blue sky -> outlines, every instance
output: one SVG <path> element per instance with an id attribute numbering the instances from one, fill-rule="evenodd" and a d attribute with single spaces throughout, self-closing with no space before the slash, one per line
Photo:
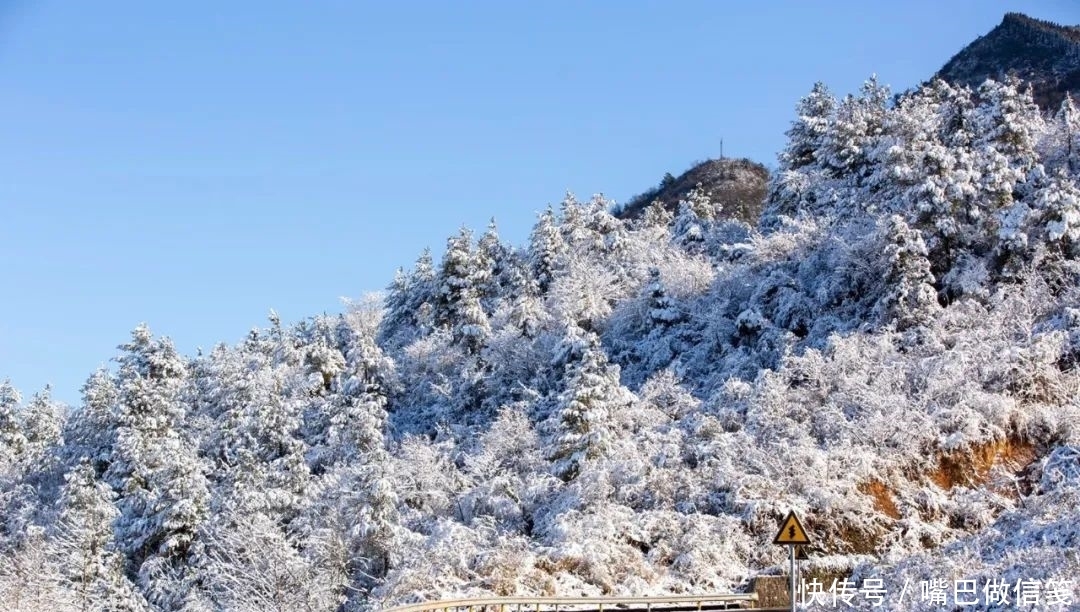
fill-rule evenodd
<path id="1" fill-rule="evenodd" d="M 522 244 L 538 211 L 570 190 L 584 198 L 598 191 L 621 202 L 696 161 L 717 156 L 721 137 L 727 154 L 773 164 L 798 99 L 819 79 L 840 94 L 855 90 L 871 72 L 900 91 L 927 78 L 968 42 L 992 29 L 1009 9 L 1068 24 L 1080 23 L 1080 6 L 1073 0 L 1010 2 L 987 0 L 876 2 L 274 2 L 0 1 L 0 265 L 0 379 L 8 378 L 27 395 L 51 383 L 56 397 L 74 404 L 89 372 L 110 360 L 135 325 L 145 321 L 188 354 L 221 341 L 236 342 L 274 307 L 286 322 L 340 309 L 339 299 L 385 288 L 397 267 L 410 266 L 424 246 L 440 253 L 447 237 L 463 224 L 480 231 L 494 215 L 504 238 Z"/>

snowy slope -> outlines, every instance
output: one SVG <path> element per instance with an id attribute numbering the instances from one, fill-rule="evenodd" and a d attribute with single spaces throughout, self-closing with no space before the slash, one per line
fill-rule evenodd
<path id="1" fill-rule="evenodd" d="M 837 100 L 820 84 L 800 103 L 758 226 L 727 220 L 706 193 L 692 191 L 674 214 L 657 205 L 631 221 L 613 217 L 608 201 L 567 199 L 539 216 L 528 245 L 508 246 L 491 226 L 478 239 L 466 228 L 451 236 L 441 262 L 424 254 L 380 296 L 352 304 L 346 314 L 283 327 L 275 316 L 242 343 L 186 358 L 142 325 L 121 348 L 116 370 L 89 377 L 82 405 L 67 411 L 42 393 L 24 401 L 9 385 L 0 390 L 0 597 L 12 609 L 355 610 L 450 595 L 702 592 L 746 588 L 754 575 L 780 570 L 785 552 L 770 541 L 787 510 L 798 510 L 818 543 L 808 570 L 825 581 L 880 577 L 892 593 L 930 578 L 1056 582 L 1075 575 L 1077 473 L 1080 337 L 1080 113 L 1069 103 L 1044 117 L 1018 83 L 986 83 L 978 94 L 937 81 L 896 100 L 872 79 L 859 95 Z"/>

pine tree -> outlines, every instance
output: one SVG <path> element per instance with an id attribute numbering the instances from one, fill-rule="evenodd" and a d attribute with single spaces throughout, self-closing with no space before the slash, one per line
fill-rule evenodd
<path id="1" fill-rule="evenodd" d="M 1015 218 L 1021 214 L 1013 205 L 1021 185 L 1036 168 L 1037 162 L 1036 142 L 1043 129 L 1041 114 L 1032 99 L 1030 89 L 1024 89 L 1017 79 L 1011 78 L 1002 83 L 988 81 L 979 89 L 982 100 L 975 117 L 976 137 L 973 142 L 979 175 L 979 192 L 974 201 L 975 205 L 969 207 L 967 216 L 973 231 L 969 243 L 983 249 L 983 245 L 1002 233 L 1001 219 L 1007 216 Z"/>
<path id="2" fill-rule="evenodd" d="M 823 83 L 817 82 L 810 93 L 799 102 L 796 109 L 797 117 L 787 132 L 788 144 L 778 157 L 779 169 L 770 177 L 767 199 L 761 218 L 761 227 L 769 231 L 779 226 L 783 217 L 795 217 L 800 214 L 830 212 L 821 208 L 835 204 L 832 191 L 822 185 L 820 179 L 827 171 L 836 172 L 829 166 L 844 165 L 849 152 L 847 135 L 841 143 L 838 138 L 839 130 L 835 125 L 837 118 L 837 101 Z M 846 112 L 848 131 L 859 129 L 861 115 L 856 112 L 857 105 L 853 98 L 847 104 L 851 112 Z"/>
<path id="3" fill-rule="evenodd" d="M 5 380 L 0 385 L 0 469 L 21 458 L 26 451 L 28 442 L 20 424 L 18 411 L 21 400 L 21 395 L 11 384 L 9 380 Z"/>
<path id="4" fill-rule="evenodd" d="M 945 112 L 952 90 L 948 83 L 940 79 L 934 79 L 931 83 L 903 96 L 894 110 L 887 114 L 883 129 L 885 137 L 880 154 L 883 164 L 875 178 L 875 185 L 893 199 L 893 210 L 905 210 L 911 208 L 912 203 L 906 200 L 907 190 L 919 184 L 929 172 L 925 164 L 935 164 L 933 158 L 938 155 L 937 151 L 944 148 L 941 139 Z"/>
<path id="5" fill-rule="evenodd" d="M 577 200 L 573 193 L 567 192 L 560 204 L 559 230 L 565 244 L 569 246 L 571 250 L 581 247 L 589 243 L 590 233 L 586 224 L 587 211 L 585 206 Z"/>
<path id="6" fill-rule="evenodd" d="M 478 242 L 476 255 L 478 272 L 476 280 L 481 301 L 485 313 L 489 316 L 495 311 L 498 302 L 502 296 L 507 275 L 510 255 L 508 247 L 501 242 L 494 217 L 492 218 L 486 230 Z"/>
<path id="7" fill-rule="evenodd" d="M 330 337 L 325 334 L 317 334 L 306 347 L 304 353 L 304 362 L 307 372 L 315 383 L 312 388 L 312 392 L 319 395 L 325 395 L 331 393 L 335 381 L 345 370 L 345 359 L 341 352 Z M 326 320 L 317 320 L 316 326 L 326 325 Z"/>
<path id="8" fill-rule="evenodd" d="M 1039 211 L 1045 227 L 1048 241 L 1062 252 L 1071 257 L 1080 256 L 1080 188 L 1066 173 L 1064 169 L 1059 169 L 1055 176 L 1035 193 L 1035 208 Z"/>
<path id="9" fill-rule="evenodd" d="M 693 253 L 700 253 L 704 251 L 704 243 L 710 229 L 720 212 L 720 206 L 713 202 L 711 193 L 705 191 L 699 183 L 684 199 L 680 200 L 672 231 L 675 239 Z"/>
<path id="10" fill-rule="evenodd" d="M 818 81 L 807 96 L 800 100 L 796 108 L 797 118 L 787 132 L 788 144 L 780 155 L 781 171 L 796 170 L 815 163 L 817 154 L 823 143 L 832 121 L 837 102 L 824 83 Z"/>
<path id="11" fill-rule="evenodd" d="M 652 327 L 667 328 L 684 320 L 686 315 L 672 298 L 668 296 L 658 269 L 654 267 L 650 269 L 649 278 L 646 288 L 649 301 L 649 308 L 648 315 Z"/>
<path id="12" fill-rule="evenodd" d="M 892 114 L 891 134 L 896 140 L 890 148 L 886 165 L 902 190 L 893 195 L 893 210 L 909 213 L 923 234 L 935 274 L 947 275 L 960 251 L 981 240 L 978 224 L 981 214 L 978 198 L 978 160 L 971 147 L 975 135 L 970 130 L 974 110 L 969 89 L 955 88 L 941 80 L 937 80 L 906 98 Z"/>
<path id="13" fill-rule="evenodd" d="M 611 265 L 616 268 L 618 278 L 627 278 L 628 274 L 625 268 L 629 246 L 629 233 L 625 223 L 610 212 L 614 204 L 600 194 L 596 194 L 586 207 L 585 226 L 592 239 L 590 250 L 607 258 Z"/>
<path id="14" fill-rule="evenodd" d="M 361 543 L 359 550 L 362 558 L 369 559 L 374 576 L 385 575 L 391 568 L 392 556 L 397 553 L 400 540 L 399 529 L 398 498 L 392 482 L 385 474 L 375 471 L 362 480 L 365 486 L 361 491 L 362 496 L 357 505 L 353 507 L 358 509 L 357 522 L 359 527 L 358 533 Z"/>
<path id="15" fill-rule="evenodd" d="M 529 258 L 534 275 L 537 280 L 541 293 L 546 293 L 559 272 L 563 268 L 566 249 L 566 244 L 559 230 L 553 210 L 549 206 L 544 212 L 540 214 L 530 236 Z"/>
<path id="16" fill-rule="evenodd" d="M 882 132 L 889 94 L 888 88 L 879 84 L 874 76 L 863 84 L 859 97 L 848 95 L 838 106 L 814 155 L 833 177 L 848 176 L 860 179 L 869 174 L 870 154 Z"/>
<path id="17" fill-rule="evenodd" d="M 399 270 L 388 290 L 386 301 L 386 314 L 381 325 L 380 338 L 388 341 L 400 336 L 406 340 L 429 332 L 433 324 L 433 311 L 437 299 L 438 287 L 437 277 L 430 249 L 425 249 L 418 258 L 412 271 L 408 273 Z"/>
<path id="18" fill-rule="evenodd" d="M 120 347 L 124 352 L 119 359 L 119 425 L 114 458 L 105 477 L 117 493 L 120 514 L 115 523 L 115 537 L 126 556 L 131 573 L 138 576 L 140 586 L 152 604 L 167 609 L 179 606 L 188 594 L 184 576 L 188 574 L 187 561 L 208 511 L 209 492 L 196 449 L 184 434 L 186 414 L 180 397 L 188 369 L 168 339 L 155 340 L 144 324 L 135 329 L 130 342 Z"/>
<path id="19" fill-rule="evenodd" d="M 387 415 L 388 395 L 394 389 L 394 362 L 385 355 L 372 336 L 373 330 L 361 328 L 352 330 L 348 344 L 346 376 L 340 392 L 334 400 L 339 404 L 330 418 L 329 442 L 332 456 L 339 462 L 350 463 L 383 448 Z"/>
<path id="20" fill-rule="evenodd" d="M 90 460 L 82 460 L 66 474 L 59 500 L 60 511 L 53 536 L 54 547 L 75 604 L 79 610 L 107 609 L 128 612 L 148 610 L 145 600 L 124 573 L 124 556 L 117 550 L 113 539 L 112 524 L 119 513 L 113 503 L 116 495 L 108 485 L 97 480 L 97 471 Z"/>
<path id="21" fill-rule="evenodd" d="M 928 252 L 919 230 L 912 228 L 898 215 L 892 215 L 885 223 L 882 231 L 885 242 L 884 254 L 888 272 L 885 279 L 886 290 L 875 306 L 875 312 L 884 321 L 895 321 L 899 331 L 915 326 L 929 323 L 939 308 L 930 262 L 927 258 Z"/>
<path id="22" fill-rule="evenodd" d="M 47 386 L 44 391 L 34 395 L 22 412 L 22 427 L 26 440 L 26 451 L 31 460 L 41 461 L 61 443 L 64 418 L 62 407 L 50 398 L 51 389 Z"/>
<path id="23" fill-rule="evenodd" d="M 100 368 L 91 375 L 82 388 L 82 403 L 80 409 L 74 412 L 66 424 L 64 435 L 64 453 L 68 463 L 72 465 L 84 458 L 90 461 L 98 476 L 104 474 L 111 462 L 118 424 L 118 406 L 119 393 L 111 374 L 104 368 Z"/>
<path id="24" fill-rule="evenodd" d="M 1047 150 L 1042 156 L 1048 170 L 1063 168 L 1069 173 L 1075 174 L 1080 173 L 1080 112 L 1070 94 L 1066 96 L 1048 127 Z"/>
<path id="25" fill-rule="evenodd" d="M 305 456 L 309 449 L 300 435 L 301 423 L 300 405 L 285 389 L 285 374 L 282 369 L 229 351 L 215 358 L 215 374 L 220 378 L 221 392 L 218 397 L 225 409 L 218 421 L 214 451 L 221 465 L 217 473 L 229 484 L 233 507 L 265 513 L 276 521 L 287 522 L 296 515 L 310 476 Z M 253 366 L 237 368 L 230 364 L 241 364 L 247 359 L 252 359 Z"/>
<path id="26" fill-rule="evenodd" d="M 988 81 L 980 87 L 979 93 L 982 100 L 975 121 L 977 132 L 976 146 L 988 146 L 1007 160 L 1007 167 L 1015 171 L 1019 181 L 1037 162 L 1036 143 L 1044 127 L 1039 109 L 1033 101 L 1030 86 L 1024 86 L 1016 77 L 1009 77 L 1005 82 Z"/>
<path id="27" fill-rule="evenodd" d="M 203 580 L 212 596 L 212 609 L 245 612 L 308 610 L 339 610 L 343 585 L 336 583 L 329 568 L 320 567 L 311 552 L 319 546 L 317 539 L 303 540 L 263 513 L 252 513 L 230 508 L 218 512 L 207 534 L 209 552 Z"/>
<path id="28" fill-rule="evenodd" d="M 383 326 L 385 337 L 392 337 L 405 326 L 410 324 L 414 313 L 409 303 L 413 297 L 409 295 L 411 275 L 402 268 L 398 268 L 395 272 L 393 280 L 386 290 L 387 291 L 385 301 L 387 312 Z"/>
<path id="29" fill-rule="evenodd" d="M 561 337 L 554 350 L 548 369 L 552 370 L 556 375 L 565 373 L 574 364 L 583 360 L 586 353 L 594 342 L 598 342 L 594 334 L 585 330 L 573 320 L 568 318 L 562 322 Z"/>
<path id="30" fill-rule="evenodd" d="M 362 385 L 352 380 L 349 384 L 349 391 L 345 392 L 338 401 L 340 405 L 332 416 L 329 437 L 332 455 L 340 461 L 348 463 L 384 445 L 384 433 L 386 418 L 386 398 L 377 392 L 364 391 Z"/>
<path id="31" fill-rule="evenodd" d="M 584 336 L 585 345 L 580 360 L 570 361 L 566 371 L 566 389 L 559 397 L 560 406 L 556 414 L 558 421 L 556 438 L 553 452 L 549 454 L 556 475 L 565 480 L 572 480 L 580 474 L 585 463 L 606 456 L 611 450 L 615 413 L 629 405 L 633 400 L 632 394 L 619 383 L 619 367 L 609 364 L 596 335 L 590 332 Z"/>
<path id="32" fill-rule="evenodd" d="M 941 92 L 943 104 L 941 108 L 940 140 L 948 146 L 955 149 L 971 147 L 974 142 L 978 128 L 978 110 L 975 104 L 974 93 L 968 86 L 953 86 L 938 78 L 937 83 Z"/>
<path id="33" fill-rule="evenodd" d="M 523 337 L 531 339 L 537 337 L 546 318 L 546 312 L 540 297 L 541 292 L 538 281 L 530 277 L 514 297 L 509 317 L 509 323 L 520 332 Z"/>
<path id="34" fill-rule="evenodd" d="M 490 325 L 480 300 L 480 287 L 487 279 L 473 247 L 471 231 L 463 227 L 458 235 L 449 239 L 439 275 L 440 286 L 435 313 L 436 324 L 450 330 L 453 339 L 470 353 L 478 353 L 490 334 Z"/>
<path id="35" fill-rule="evenodd" d="M 300 523 L 301 532 L 308 534 L 308 540 L 317 542 L 327 555 L 321 562 L 328 573 L 341 576 L 334 581 L 349 585 L 352 596 L 359 598 L 365 595 L 385 577 L 401 554 L 405 535 L 398 509 L 398 499 L 389 470 L 390 462 L 388 454 L 381 448 L 373 451 L 361 461 L 353 464 L 336 466 L 326 474 L 312 492 L 310 505 Z"/>
<path id="36" fill-rule="evenodd" d="M 641 217 L 640 222 L 641 226 L 655 228 L 665 228 L 670 225 L 675 216 L 668 210 L 660 200 L 655 200 L 647 206 Z"/>

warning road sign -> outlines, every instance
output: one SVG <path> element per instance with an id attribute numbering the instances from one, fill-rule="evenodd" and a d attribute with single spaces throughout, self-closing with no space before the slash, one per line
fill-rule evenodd
<path id="1" fill-rule="evenodd" d="M 810 544 L 810 539 L 805 529 L 793 511 L 790 511 L 783 523 L 780 530 L 774 540 L 774 544 L 791 545 L 806 544 Z"/>

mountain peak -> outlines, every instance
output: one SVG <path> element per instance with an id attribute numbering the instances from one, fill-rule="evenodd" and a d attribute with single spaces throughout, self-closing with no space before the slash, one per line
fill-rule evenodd
<path id="1" fill-rule="evenodd" d="M 1012 74 L 1031 83 L 1035 100 L 1043 108 L 1056 108 L 1067 94 L 1080 95 L 1080 26 L 1066 26 L 1015 12 L 1006 13 L 1001 23 L 988 33 L 969 44 L 945 64 L 936 76 L 955 84 L 977 87 L 988 78 L 1000 79 Z"/>
<path id="2" fill-rule="evenodd" d="M 1055 35 L 1061 35 L 1076 41 L 1080 42 L 1080 26 L 1066 26 L 1053 22 L 1036 18 L 1017 12 L 1007 12 L 998 27 L 1021 27 L 1049 33 Z"/>
<path id="3" fill-rule="evenodd" d="M 719 158 L 697 162 L 688 170 L 676 177 L 669 174 L 655 187 L 632 198 L 616 215 L 625 218 L 634 218 L 643 213 L 646 207 L 655 201 L 660 201 L 668 210 L 676 211 L 679 203 L 695 188 L 699 188 L 711 194 L 712 200 L 721 207 L 723 217 L 742 220 L 752 225 L 756 224 L 766 192 L 770 172 L 761 164 L 747 159 L 731 158 Z"/>

